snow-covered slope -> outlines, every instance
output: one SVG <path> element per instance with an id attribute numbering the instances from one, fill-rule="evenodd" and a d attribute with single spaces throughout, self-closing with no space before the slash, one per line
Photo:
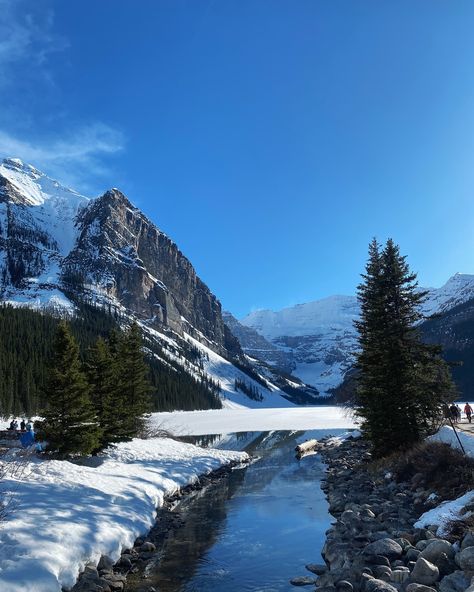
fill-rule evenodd
<path id="1" fill-rule="evenodd" d="M 52 309 L 74 315 L 78 299 L 108 309 L 126 322 L 137 320 L 159 348 L 149 350 L 166 366 L 177 372 L 185 372 L 205 382 L 210 378 L 221 385 L 225 405 L 272 406 L 292 406 L 284 392 L 266 377 L 259 376 L 224 322 L 220 302 L 197 275 L 190 261 L 181 253 L 176 244 L 159 229 L 117 189 L 111 189 L 93 200 L 63 186 L 32 166 L 14 157 L 0 162 L 0 302 Z M 257 394 L 256 401 L 242 391 L 246 389 Z"/>
<path id="2" fill-rule="evenodd" d="M 294 363 L 292 373 L 303 381 L 316 387 L 322 394 L 327 393 L 342 382 L 345 372 L 351 367 L 353 360 L 352 353 L 357 349 L 357 337 L 353 322 L 359 317 L 359 305 L 355 296 L 331 296 L 323 299 L 283 309 L 279 311 L 259 310 L 251 313 L 240 321 L 244 325 L 255 330 L 272 344 L 294 358 Z M 474 275 L 461 274 L 457 273 L 441 287 L 428 289 L 428 298 L 421 309 L 425 316 L 446 312 L 456 306 L 474 298 Z M 246 350 L 246 344 L 242 341 L 242 347 Z"/>
<path id="3" fill-rule="evenodd" d="M 73 586 L 79 573 L 88 562 L 98 563 L 101 555 L 109 555 L 114 561 L 118 560 L 122 549 L 133 546 L 135 538 L 146 533 L 154 522 L 157 507 L 162 506 L 165 496 L 190 483 L 196 482 L 200 476 L 231 462 L 246 461 L 246 453 L 207 449 L 169 439 L 135 440 L 128 443 L 120 443 L 97 458 L 97 465 L 91 466 L 56 460 L 46 460 L 33 456 L 24 456 L 24 452 L 14 451 L 0 462 L 2 474 L 2 491 L 11 492 L 11 505 L 3 519 L 0 540 L 2 551 L 0 558 L 0 591 L 5 592 L 59 592 Z"/>
<path id="4" fill-rule="evenodd" d="M 67 305 L 68 301 L 58 288 L 61 262 L 73 247 L 77 237 L 77 231 L 75 224 L 78 213 L 89 204 L 89 199 L 55 181 L 33 167 L 16 159 L 4 159 L 0 166 L 0 292 L 2 299 L 17 302 L 28 302 L 33 305 L 44 305 L 49 303 Z"/>

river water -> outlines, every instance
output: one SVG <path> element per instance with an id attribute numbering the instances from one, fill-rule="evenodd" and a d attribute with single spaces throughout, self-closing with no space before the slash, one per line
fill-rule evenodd
<path id="1" fill-rule="evenodd" d="M 328 431 L 317 430 L 305 432 L 292 432 L 284 431 L 196 437 L 192 440 L 201 445 L 211 445 L 218 448 L 246 450 L 252 458 L 251 464 L 244 468 L 236 468 L 222 479 L 182 499 L 168 515 L 174 525 L 167 537 L 157 537 L 157 552 L 144 569 L 130 578 L 126 588 L 127 592 L 139 592 L 153 586 L 159 592 L 278 592 L 296 590 L 289 582 L 292 577 L 311 574 L 304 569 L 305 564 L 321 562 L 320 554 L 331 519 L 320 482 L 324 475 L 324 466 L 318 454 L 306 456 L 299 460 L 295 458 L 295 446 L 306 439 L 323 437 Z M 332 430 L 333 435 L 343 431 Z"/>

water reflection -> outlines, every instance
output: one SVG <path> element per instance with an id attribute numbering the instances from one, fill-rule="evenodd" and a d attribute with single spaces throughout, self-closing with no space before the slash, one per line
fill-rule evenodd
<path id="1" fill-rule="evenodd" d="M 322 437 L 322 432 L 280 432 L 234 434 L 226 436 L 210 435 L 193 442 L 223 448 L 243 448 L 257 460 L 245 468 L 235 470 L 218 482 L 182 500 L 172 512 L 184 521 L 168 538 L 157 536 L 158 551 L 153 559 L 141 573 L 135 575 L 127 585 L 127 591 L 136 592 L 152 585 L 160 592 L 251 592 L 277 592 L 295 590 L 288 582 L 291 577 L 304 573 L 304 564 L 320 560 L 319 555 L 330 520 L 325 499 L 319 485 L 324 469 L 318 454 L 296 460 L 294 451 L 296 444 L 309 437 Z"/>

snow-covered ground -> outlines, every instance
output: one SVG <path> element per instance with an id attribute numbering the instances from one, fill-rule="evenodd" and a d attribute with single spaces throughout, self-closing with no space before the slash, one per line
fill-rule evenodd
<path id="1" fill-rule="evenodd" d="M 75 583 L 78 574 L 89 560 L 97 563 L 102 553 L 118 559 L 122 548 L 132 545 L 136 537 L 147 532 L 153 523 L 156 508 L 162 504 L 165 495 L 230 461 L 246 459 L 246 454 L 240 452 L 206 449 L 168 439 L 137 440 L 119 445 L 103 455 L 101 464 L 95 467 L 79 465 L 64 461 L 44 460 L 34 457 L 26 458 L 23 464 L 0 462 L 0 468 L 7 468 L 7 475 L 1 485 L 1 490 L 11 492 L 12 501 L 9 513 L 0 530 L 0 591 L 5 592 L 60 592 L 61 586 L 70 587 Z"/>
<path id="2" fill-rule="evenodd" d="M 445 502 L 423 514 L 415 524 L 416 527 L 424 527 L 435 524 L 439 527 L 437 533 L 440 536 L 447 535 L 449 522 L 459 519 L 463 516 L 463 510 L 466 505 L 474 501 L 474 491 L 470 491 L 456 499 Z M 460 444 L 453 429 L 447 426 L 443 426 L 438 433 L 428 439 L 450 444 L 453 448 L 460 449 Z M 458 436 L 467 455 L 474 456 L 474 437 L 457 429 Z"/>
<path id="3" fill-rule="evenodd" d="M 248 431 L 295 430 L 330 429 L 350 429 L 356 427 L 354 421 L 342 408 L 334 406 L 317 406 L 313 407 L 295 407 L 283 409 L 250 409 L 244 408 L 183 412 L 166 412 L 153 414 L 151 420 L 154 425 L 169 430 L 178 435 L 194 435 L 217 434 Z"/>

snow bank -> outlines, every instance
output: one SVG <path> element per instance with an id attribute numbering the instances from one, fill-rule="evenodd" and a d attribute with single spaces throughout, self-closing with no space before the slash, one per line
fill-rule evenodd
<path id="1" fill-rule="evenodd" d="M 342 408 L 334 406 L 316 406 L 310 407 L 275 408 L 271 409 L 252 409 L 244 408 L 183 412 L 166 412 L 152 414 L 151 423 L 156 426 L 169 430 L 178 435 L 195 435 L 218 434 L 249 431 L 293 430 L 334 429 L 350 429 L 356 427 L 354 421 Z"/>
<path id="2" fill-rule="evenodd" d="M 448 426 L 443 426 L 437 433 L 429 438 L 429 440 L 434 441 L 444 442 L 450 444 L 454 448 L 460 449 L 459 443 L 457 439 L 453 429 Z M 470 456 L 474 456 L 474 437 L 460 430 L 457 430 L 457 433 L 466 453 Z"/>
<path id="3" fill-rule="evenodd" d="M 437 535 L 444 536 L 448 533 L 448 525 L 450 521 L 461 519 L 471 515 L 471 511 L 467 514 L 462 514 L 462 511 L 466 505 L 474 501 L 474 491 L 471 491 L 454 500 L 445 502 L 423 514 L 415 524 L 415 527 L 423 528 L 432 525 L 438 525 Z"/>
<path id="4" fill-rule="evenodd" d="M 98 459 L 98 466 L 80 466 L 67 461 L 44 460 L 34 457 L 27 459 L 21 472 L 12 463 L 0 462 L 9 471 L 1 490 L 11 492 L 13 500 L 11 513 L 0 530 L 0 590 L 11 592 L 59 592 L 62 586 L 71 587 L 87 562 L 97 562 L 103 553 L 118 560 L 122 547 L 131 546 L 137 536 L 148 531 L 152 525 L 156 514 L 155 509 L 162 504 L 165 495 L 174 492 L 179 487 L 195 481 L 200 474 L 207 473 L 231 461 L 245 460 L 246 453 L 206 449 L 168 439 L 137 440 L 119 445 Z"/>

